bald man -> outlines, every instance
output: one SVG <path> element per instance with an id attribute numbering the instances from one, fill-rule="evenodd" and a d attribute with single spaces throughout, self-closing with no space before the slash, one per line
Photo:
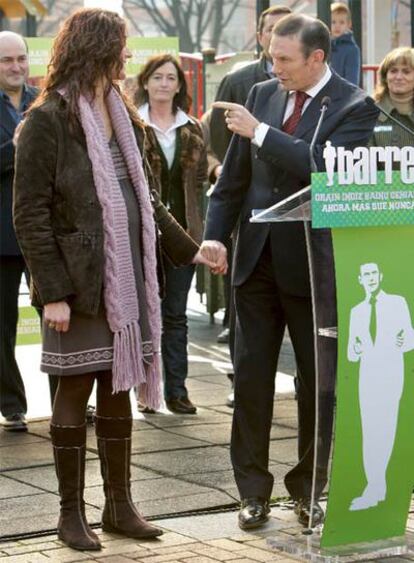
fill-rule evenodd
<path id="1" fill-rule="evenodd" d="M 13 431 L 27 431 L 25 416 L 27 409 L 24 385 L 15 357 L 15 348 L 18 311 L 18 295 L 22 275 L 27 269 L 15 236 L 12 219 L 12 189 L 14 173 L 14 153 L 13 136 L 16 128 L 37 93 L 36 89 L 26 84 L 29 68 L 27 46 L 21 35 L 8 31 L 1 31 L 0 36 L 0 181 L 1 186 L 0 199 L 0 411 L 4 418 L 3 425 L 4 430 Z"/>

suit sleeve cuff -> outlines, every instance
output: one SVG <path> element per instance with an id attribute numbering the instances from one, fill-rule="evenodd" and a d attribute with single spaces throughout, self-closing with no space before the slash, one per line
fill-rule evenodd
<path id="1" fill-rule="evenodd" d="M 254 136 L 252 140 L 253 144 L 260 148 L 262 145 L 266 136 L 270 126 L 262 122 L 255 128 L 254 132 Z"/>

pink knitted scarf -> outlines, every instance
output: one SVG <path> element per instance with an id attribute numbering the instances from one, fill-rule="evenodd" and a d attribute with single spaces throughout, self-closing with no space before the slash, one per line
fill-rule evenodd
<path id="1" fill-rule="evenodd" d="M 88 155 L 92 164 L 93 176 L 98 198 L 102 209 L 104 233 L 104 297 L 108 324 L 114 335 L 113 392 L 125 391 L 138 385 L 140 397 L 150 408 L 158 409 L 161 401 L 160 370 L 159 354 L 161 329 L 160 303 L 156 263 L 156 231 L 149 191 L 142 165 L 142 161 L 129 115 L 123 102 L 117 91 L 113 87 L 106 100 L 114 132 L 127 167 L 130 179 L 137 197 L 141 214 L 143 268 L 149 321 L 154 351 L 152 364 L 143 361 L 138 298 L 132 260 L 126 206 L 116 174 L 101 115 L 97 108 L 81 95 L 78 104 L 80 121 L 86 137 Z"/>

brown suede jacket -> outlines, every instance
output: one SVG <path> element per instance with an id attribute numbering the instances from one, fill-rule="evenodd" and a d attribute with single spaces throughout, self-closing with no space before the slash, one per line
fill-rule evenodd
<path id="1" fill-rule="evenodd" d="M 20 133 L 16 152 L 14 190 L 14 224 L 18 240 L 32 276 L 31 296 L 33 305 L 42 306 L 48 303 L 64 300 L 69 302 L 73 311 L 94 315 L 98 312 L 102 294 L 103 268 L 103 228 L 102 211 L 98 200 L 84 134 L 79 123 L 75 129 L 69 127 L 66 103 L 58 93 L 51 95 L 42 106 L 33 110 L 28 116 Z M 160 233 L 160 245 L 162 250 L 176 266 L 190 263 L 199 247 L 177 223 L 161 202 L 150 170 L 147 164 L 145 169 L 151 189 L 155 219 Z M 143 152 L 147 134 L 146 127 L 133 124 L 138 147 Z M 143 153 L 144 164 L 148 160 Z"/>
<path id="2" fill-rule="evenodd" d="M 203 231 L 203 221 L 201 207 L 204 185 L 207 179 L 207 153 L 202 131 L 201 126 L 198 122 L 194 120 L 180 127 L 177 132 L 181 137 L 181 144 L 180 161 L 182 172 L 182 184 L 184 192 L 185 202 L 185 211 L 187 227 L 187 231 L 192 238 L 199 243 L 202 239 Z M 146 152 L 152 172 L 157 181 L 157 183 L 160 187 L 162 172 L 162 162 L 160 153 L 160 149 L 155 137 L 155 132 L 152 135 L 148 134 L 146 140 Z"/>

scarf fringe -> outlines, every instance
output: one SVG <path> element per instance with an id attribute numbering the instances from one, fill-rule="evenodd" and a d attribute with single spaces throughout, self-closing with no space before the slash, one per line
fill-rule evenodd
<path id="1" fill-rule="evenodd" d="M 138 386 L 138 396 L 140 401 L 151 409 L 158 410 L 161 406 L 162 389 L 161 388 L 161 379 L 159 375 L 161 371 L 160 359 L 160 355 L 158 352 L 154 352 L 153 362 L 150 365 L 146 364 L 146 382 Z"/>
<path id="2" fill-rule="evenodd" d="M 134 321 L 114 333 L 114 338 L 113 345 L 114 349 L 112 370 L 113 374 L 113 389 L 114 393 L 121 391 L 127 391 L 133 386 L 143 384 L 146 380 L 146 376 L 141 354 L 142 346 L 138 321 Z"/>
<path id="3" fill-rule="evenodd" d="M 137 387 L 139 391 L 138 395 L 145 405 L 155 410 L 159 409 L 161 405 L 161 381 L 160 374 L 161 370 L 159 353 L 154 351 L 152 364 L 144 364 L 142 360 L 142 346 L 139 323 L 136 320 L 115 333 L 114 334 L 114 353 L 112 370 L 113 376 L 112 381 L 114 394 L 121 391 L 128 391 L 133 387 Z"/>

